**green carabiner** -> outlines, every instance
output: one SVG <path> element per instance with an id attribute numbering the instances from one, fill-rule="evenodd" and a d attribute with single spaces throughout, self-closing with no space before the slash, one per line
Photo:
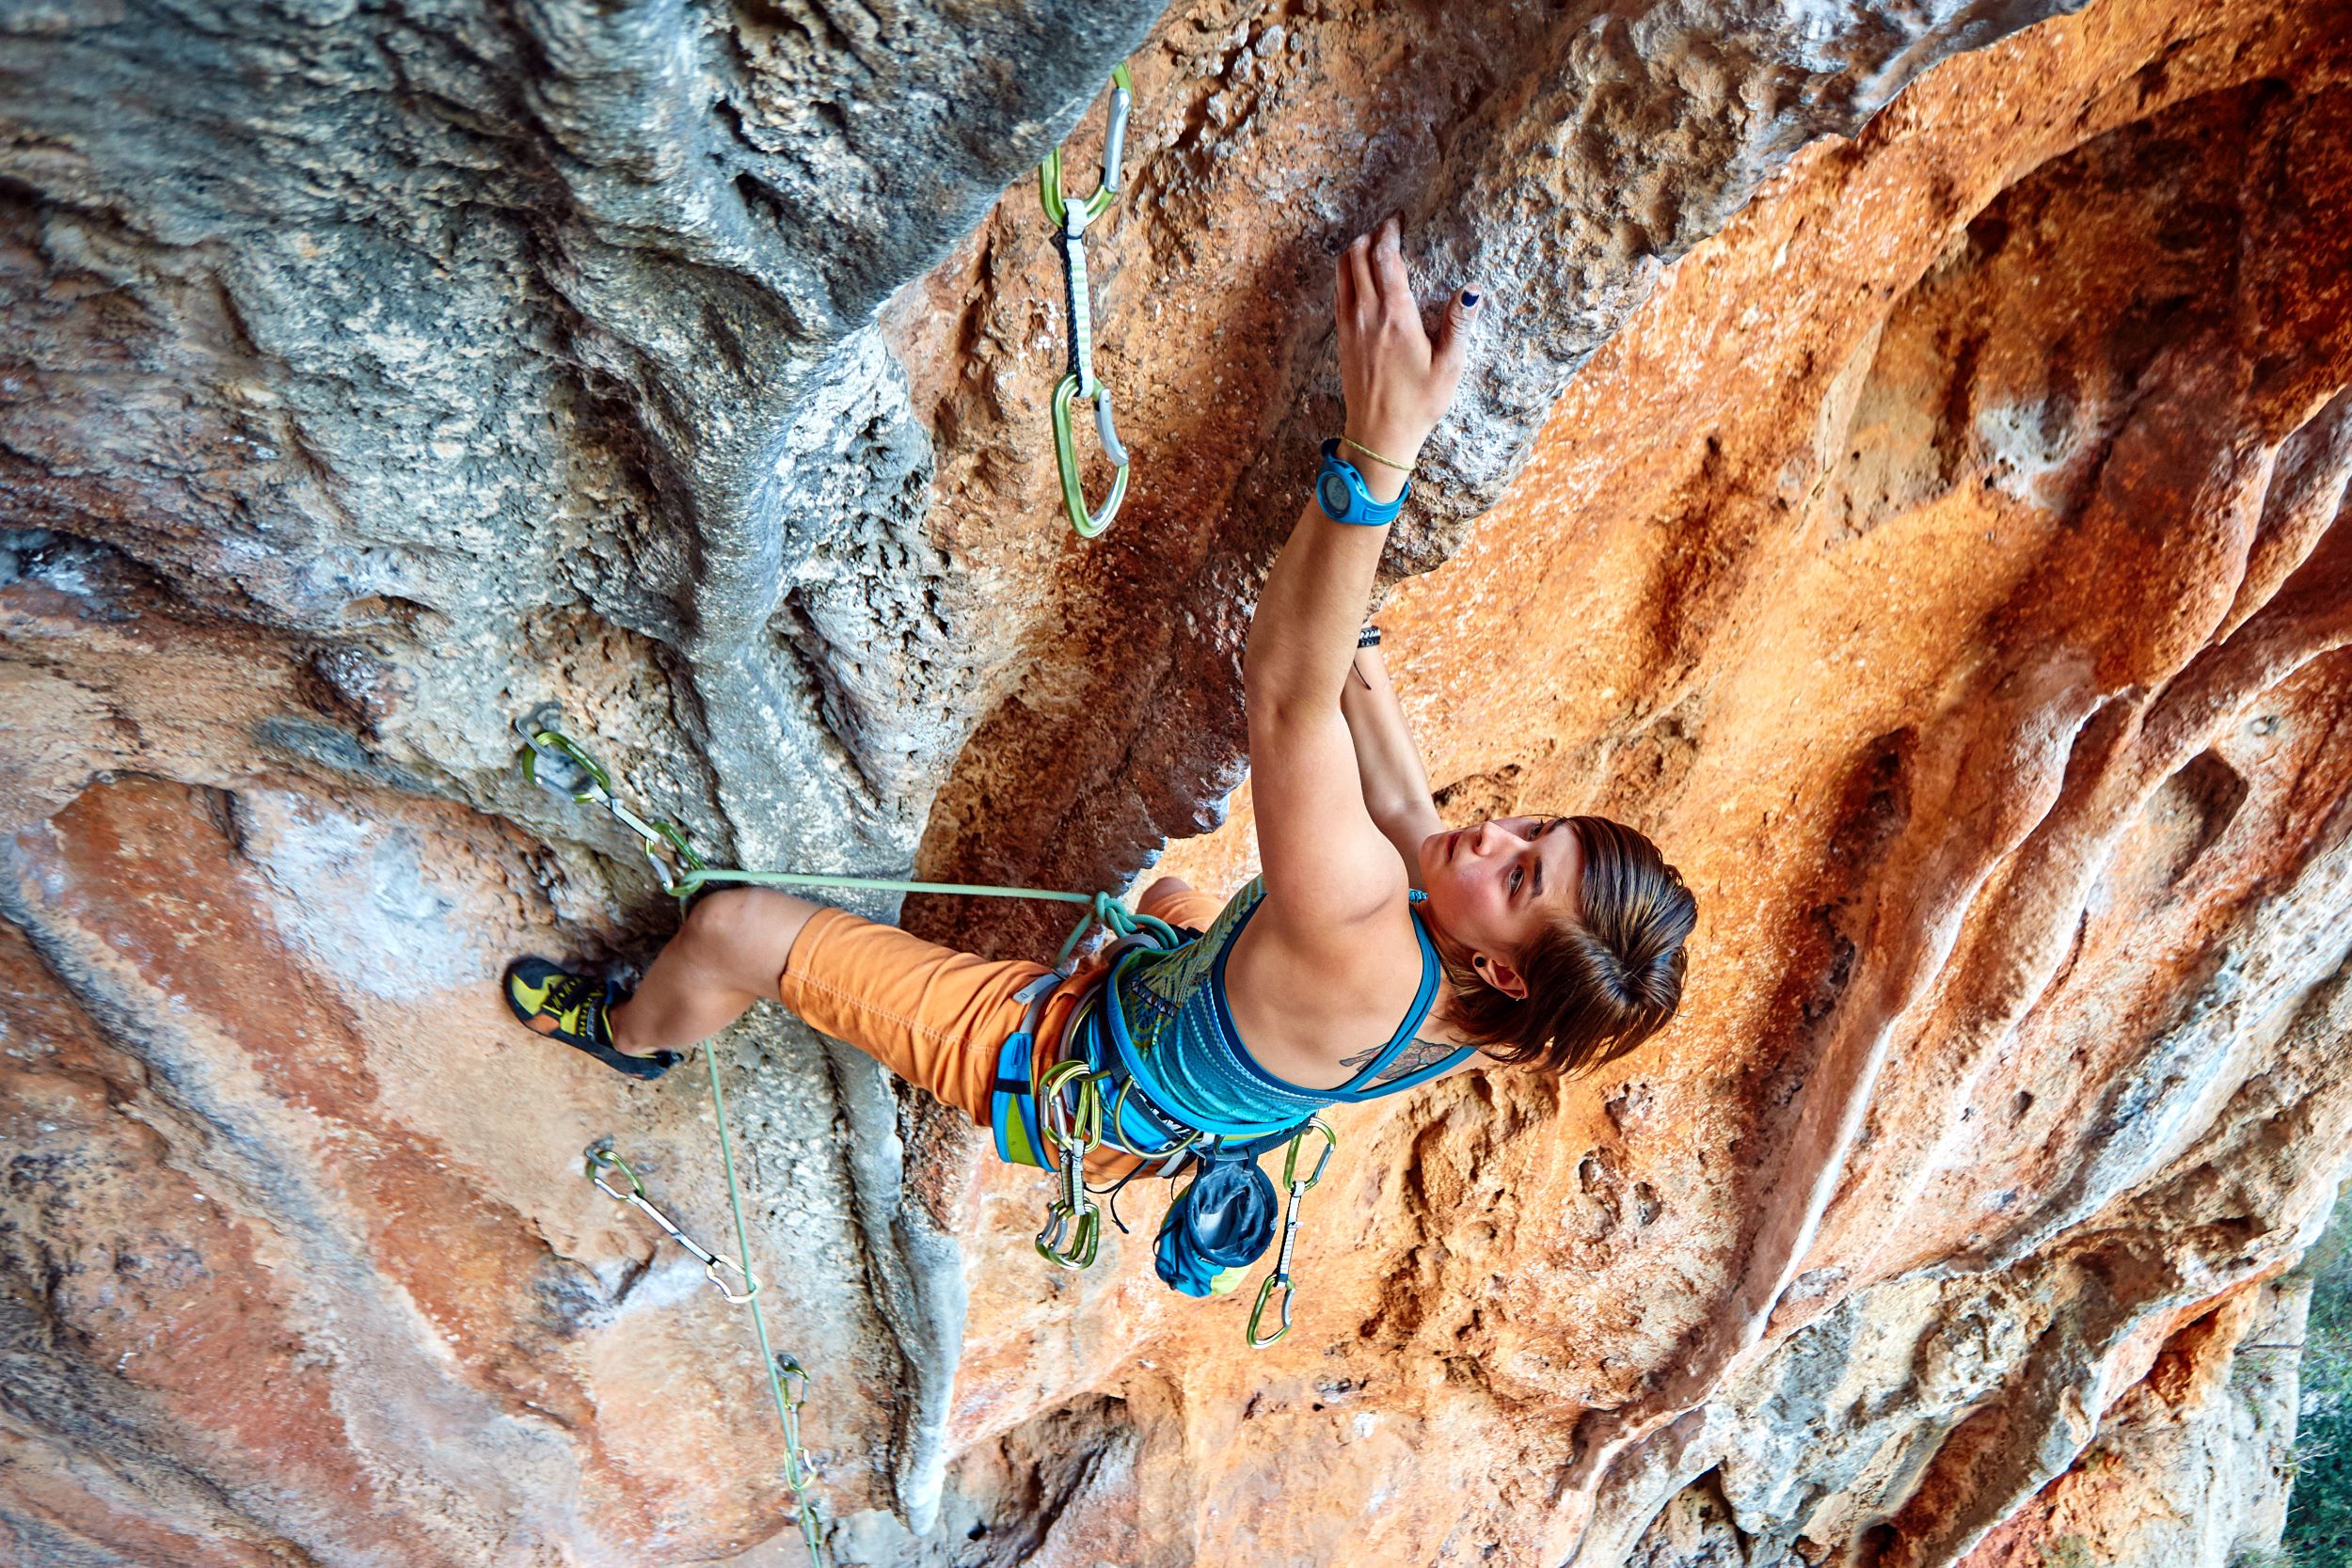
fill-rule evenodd
<path id="1" fill-rule="evenodd" d="M 1036 1248 L 1041 1257 L 1060 1267 L 1074 1272 L 1086 1270 L 1095 1261 L 1100 1239 L 1100 1211 L 1089 1203 L 1073 1215 L 1064 1202 L 1057 1199 L 1049 1207 L 1048 1221 L 1036 1239 Z"/>
<path id="2" fill-rule="evenodd" d="M 1097 380 L 1090 392 L 1098 441 L 1115 467 L 1110 490 L 1099 507 L 1088 508 L 1071 415 L 1071 403 L 1087 392 L 1084 376 L 1073 371 L 1058 382 L 1052 401 L 1052 420 L 1057 467 L 1066 515 L 1080 538 L 1097 538 L 1110 527 L 1123 502 L 1130 473 L 1130 459 L 1118 437 L 1108 388 Z"/>
<path id="3" fill-rule="evenodd" d="M 552 702 L 541 704 L 513 724 L 526 743 L 517 759 L 526 781 L 578 802 L 598 805 L 639 835 L 644 853 L 662 888 L 684 899 L 692 890 L 687 880 L 707 867 L 679 827 L 665 819 L 641 817 L 616 796 L 611 776 L 588 751 L 564 732 L 564 716 L 561 705 Z M 676 874 L 661 853 L 665 847 L 683 875 Z"/>
<path id="4" fill-rule="evenodd" d="M 601 765 L 563 732 L 564 715 L 559 703 L 542 703 L 513 723 L 525 744 L 517 758 L 526 781 L 580 803 L 602 803 L 612 799 L 612 780 Z"/>
<path id="5" fill-rule="evenodd" d="M 1283 1180 L 1288 1190 L 1282 1240 L 1276 1268 L 1263 1282 L 1245 1332 L 1250 1349 L 1264 1349 L 1280 1339 L 1291 1329 L 1294 1291 L 1292 1266 L 1302 1196 L 1318 1183 L 1337 1146 L 1336 1134 L 1317 1117 L 1291 1139 L 1286 1155 Z M 1310 1174 L 1302 1180 L 1297 1175 L 1299 1148 L 1309 1132 L 1319 1132 L 1326 1142 Z M 1281 1290 L 1280 1326 L 1270 1335 L 1261 1336 L 1262 1319 L 1278 1286 Z"/>

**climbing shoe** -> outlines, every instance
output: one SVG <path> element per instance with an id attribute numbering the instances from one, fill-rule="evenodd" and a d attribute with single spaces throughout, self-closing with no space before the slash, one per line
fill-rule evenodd
<path id="1" fill-rule="evenodd" d="M 619 1052 L 612 1043 L 606 1014 L 616 996 L 617 987 L 567 971 L 538 958 L 521 958 L 508 967 L 501 989 L 509 1006 L 522 1022 L 536 1032 L 579 1050 L 627 1076 L 643 1080 L 657 1079 L 682 1059 L 678 1053 L 664 1050 L 648 1056 L 634 1056 Z"/>

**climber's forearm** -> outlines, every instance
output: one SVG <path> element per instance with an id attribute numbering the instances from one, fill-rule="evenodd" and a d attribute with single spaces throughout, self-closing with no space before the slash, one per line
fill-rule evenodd
<path id="1" fill-rule="evenodd" d="M 1450 404 L 1460 377 L 1475 294 L 1464 293 L 1449 307 L 1434 344 L 1424 333 L 1401 253 L 1401 223 L 1392 215 L 1373 235 L 1359 236 L 1336 261 L 1334 309 L 1345 420 L 1342 440 L 1370 501 L 1383 509 L 1401 495 L 1423 440 Z M 1275 563 L 1254 615 L 1244 668 L 1254 747 L 1260 742 L 1263 718 L 1288 728 L 1294 714 L 1303 722 L 1326 723 L 1339 699 L 1390 528 L 1331 521 L 1311 497 Z"/>
<path id="2" fill-rule="evenodd" d="M 1373 820 L 1341 701 L 1390 525 L 1335 522 L 1311 496 L 1268 575 L 1256 609 L 1245 655 L 1245 680 L 1254 797 L 1267 914 L 1256 931 L 1276 949 L 1311 964 L 1352 962 L 1355 927 L 1392 913 L 1400 889 L 1392 838 Z M 1359 236 L 1336 261 L 1334 312 L 1346 421 L 1341 440 L 1370 467 L 1328 475 L 1349 492 L 1331 500 L 1339 515 L 1390 517 L 1424 438 L 1451 402 L 1462 372 L 1472 295 L 1451 305 L 1434 344 L 1424 332 L 1401 254 L 1399 220 L 1391 216 L 1374 236 Z"/>
<path id="3" fill-rule="evenodd" d="M 1333 523 L 1310 500 L 1276 561 L 1254 612 L 1245 657 L 1245 687 L 1254 732 L 1262 720 L 1274 724 L 1301 710 L 1327 712 L 1339 702 L 1354 655 L 1356 638 L 1371 594 L 1388 528 Z"/>
<path id="4" fill-rule="evenodd" d="M 1343 685 L 1342 708 L 1352 738 L 1367 810 L 1385 836 L 1399 848 L 1408 867 L 1417 865 L 1418 845 L 1441 827 L 1432 803 L 1424 763 L 1412 736 L 1377 646 L 1357 650 L 1351 673 Z"/>

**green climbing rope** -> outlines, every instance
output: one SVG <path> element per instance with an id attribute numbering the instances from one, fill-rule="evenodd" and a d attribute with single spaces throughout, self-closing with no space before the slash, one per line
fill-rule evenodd
<path id="1" fill-rule="evenodd" d="M 800 1528 L 813 1568 L 823 1568 L 820 1528 L 812 1491 L 813 1471 L 800 1434 L 799 1417 L 809 1378 L 795 1358 L 778 1355 L 772 1349 L 755 1281 L 739 1302 L 749 1308 L 763 1367 L 767 1374 L 786 1441 L 785 1478 L 795 1497 Z M 704 1052 L 726 1187 L 744 1277 L 750 1279 L 751 1258 L 747 1227 L 733 1154 L 723 1091 L 714 1052 L 706 1045 Z M 797 1378 L 798 1389 L 787 1386 Z"/>
<path id="2" fill-rule="evenodd" d="M 708 887 L 721 884 L 1016 898 L 1083 905 L 1088 910 L 1057 950 L 1054 968 L 1064 969 L 1080 941 L 1098 924 L 1120 938 L 1147 930 L 1172 944 L 1178 940 L 1172 928 L 1156 917 L 1130 911 L 1114 895 L 1002 885 L 935 882 L 862 875 L 753 871 L 710 866 L 692 847 L 681 829 L 664 819 L 642 817 L 618 799 L 610 773 L 562 729 L 563 714 L 559 705 L 543 704 L 515 723 L 526 745 L 518 759 L 526 780 L 576 801 L 601 806 L 640 838 L 644 852 L 663 889 L 683 902 Z"/>
<path id="3" fill-rule="evenodd" d="M 1060 945 L 1053 968 L 1065 969 L 1079 942 L 1098 924 L 1120 937 L 1149 929 L 1172 944 L 1178 940 L 1172 928 L 1156 917 L 1129 911 L 1116 896 L 1105 892 L 1090 895 L 1021 887 L 930 882 L 864 876 L 756 872 L 704 867 L 685 872 L 668 890 L 682 900 L 710 885 L 724 884 L 1006 897 L 1083 904 L 1089 909 Z"/>
<path id="4" fill-rule="evenodd" d="M 1061 945 L 1055 967 L 1062 970 L 1087 932 L 1098 924 L 1121 938 L 1147 929 L 1174 944 L 1176 934 L 1164 921 L 1130 911 L 1113 895 L 977 884 L 941 883 L 868 876 L 754 871 L 710 867 L 675 823 L 641 816 L 619 799 L 612 776 L 586 750 L 564 732 L 561 706 L 545 703 L 515 723 L 525 744 L 517 761 L 526 780 L 578 802 L 600 806 L 637 834 L 660 884 L 683 905 L 697 893 L 719 884 L 1013 897 L 1086 905 L 1087 912 Z M 785 1478 L 796 1499 L 799 1525 L 813 1568 L 823 1568 L 821 1529 L 813 1492 L 813 1468 L 801 1438 L 799 1417 L 810 1377 L 795 1358 L 774 1353 L 759 1303 L 723 1086 L 714 1053 L 706 1046 L 704 1054 L 728 1198 L 737 1238 L 744 1292 L 727 1298 L 746 1307 L 786 1440 Z M 645 1211 L 698 1257 L 700 1250 L 649 1205 Z M 628 1196 L 606 1188 L 624 1202 Z"/>

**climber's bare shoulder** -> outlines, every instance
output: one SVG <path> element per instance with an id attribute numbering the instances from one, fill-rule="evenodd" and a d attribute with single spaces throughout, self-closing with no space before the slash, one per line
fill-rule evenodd
<path id="1" fill-rule="evenodd" d="M 1423 966 L 1407 901 L 1408 888 L 1400 865 L 1392 901 L 1365 919 L 1348 922 L 1343 931 L 1283 918 L 1279 895 L 1271 890 L 1228 958 L 1226 993 L 1237 1032 L 1258 1064 L 1278 1076 L 1309 1087 L 1335 1087 L 1347 1082 L 1358 1069 L 1349 1060 L 1389 1039 L 1415 998 Z"/>

